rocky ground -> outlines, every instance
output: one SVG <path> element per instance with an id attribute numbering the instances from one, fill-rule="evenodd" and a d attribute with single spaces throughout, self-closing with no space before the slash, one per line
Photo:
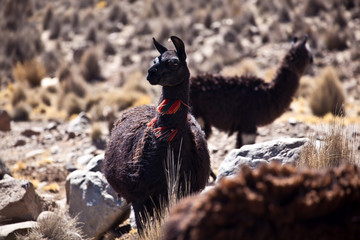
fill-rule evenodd
<path id="1" fill-rule="evenodd" d="M 156 54 L 151 43 L 152 36 L 165 43 L 170 35 L 179 35 L 185 42 L 190 70 L 192 75 L 204 72 L 220 72 L 226 75 L 254 74 L 269 81 L 282 57 L 289 48 L 292 37 L 308 34 L 315 61 L 301 80 L 300 87 L 288 111 L 273 123 L 259 128 L 256 143 L 287 137 L 313 137 L 320 139 L 331 130 L 332 114 L 324 114 L 332 110 L 326 105 L 323 116 L 315 116 L 312 104 L 323 101 L 315 100 L 314 95 L 320 96 L 329 104 L 338 94 L 347 114 L 339 120 L 344 123 L 348 138 L 354 142 L 354 153 L 360 156 L 360 143 L 356 139 L 360 134 L 360 3 L 350 0 L 339 3 L 335 0 L 324 3 L 320 1 L 307 1 L 300 3 L 290 0 L 278 0 L 268 4 L 261 1 L 189 1 L 185 4 L 163 0 L 159 1 L 83 1 L 76 3 L 69 1 L 23 1 L 23 5 L 12 4 L 10 0 L 0 0 L 0 5 L 7 6 L 1 9 L 0 54 L 0 110 L 6 110 L 11 118 L 11 131 L 0 131 L 0 158 L 10 169 L 14 177 L 31 181 L 39 194 L 50 198 L 65 206 L 65 180 L 69 173 L 77 169 L 83 169 L 91 158 L 103 152 L 109 136 L 108 122 L 119 116 L 122 110 L 133 106 L 156 103 L 159 95 L 159 88 L 150 86 L 145 80 L 146 72 Z M 208 142 L 212 167 L 215 173 L 224 158 L 235 147 L 235 137 L 215 129 Z M 338 81 L 327 93 L 319 83 L 326 78 L 323 72 L 326 67 L 331 67 L 330 81 Z M 27 76 L 26 62 L 30 62 L 33 69 L 39 70 Z M 78 123 L 79 112 L 84 112 L 86 116 Z M 95 61 L 90 60 L 91 53 L 95 53 Z M 29 79 L 35 79 L 34 87 Z M 333 86 L 326 81 L 325 86 Z"/>

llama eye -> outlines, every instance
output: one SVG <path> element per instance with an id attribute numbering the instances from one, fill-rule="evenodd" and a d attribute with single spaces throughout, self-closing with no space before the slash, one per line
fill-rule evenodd
<path id="1" fill-rule="evenodd" d="M 169 66 L 174 68 L 178 67 L 179 63 L 177 60 L 169 60 L 167 63 Z"/>

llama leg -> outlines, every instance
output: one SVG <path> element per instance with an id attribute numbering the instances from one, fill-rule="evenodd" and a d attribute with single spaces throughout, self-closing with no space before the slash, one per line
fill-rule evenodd
<path id="1" fill-rule="evenodd" d="M 254 127 L 251 127 L 247 129 L 242 132 L 242 141 L 244 145 L 249 144 L 254 144 L 256 139 L 256 134 L 257 130 L 256 126 L 252 126 Z"/>
<path id="2" fill-rule="evenodd" d="M 137 228 L 139 235 L 142 235 L 144 226 L 148 220 L 147 218 L 146 211 L 143 205 L 144 204 L 134 203 L 133 202 L 133 207 L 135 218 L 135 220 Z"/>
<path id="3" fill-rule="evenodd" d="M 211 127 L 211 126 L 208 122 L 204 121 L 204 129 L 203 129 L 207 140 L 209 138 L 212 132 Z"/>
<path id="4" fill-rule="evenodd" d="M 236 143 L 236 148 L 240 148 L 243 144 L 242 136 L 242 132 L 240 129 L 237 134 Z"/>

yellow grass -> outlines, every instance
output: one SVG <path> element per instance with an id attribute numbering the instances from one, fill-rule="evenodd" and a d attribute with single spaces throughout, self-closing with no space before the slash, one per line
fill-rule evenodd
<path id="1" fill-rule="evenodd" d="M 48 192 L 56 193 L 59 192 L 60 188 L 58 184 L 54 182 L 55 183 L 51 183 L 43 187 L 43 191 L 44 190 Z"/>
<path id="2" fill-rule="evenodd" d="M 31 59 L 33 60 L 25 61 L 24 63 L 18 62 L 13 69 L 13 75 L 16 80 L 20 82 L 26 82 L 28 83 L 30 87 L 35 87 L 40 86 L 41 81 L 42 79 L 45 75 L 45 71 L 44 67 L 40 64 L 40 62 L 35 59 Z"/>
<path id="3" fill-rule="evenodd" d="M 354 130 L 349 127 L 347 128 L 343 121 L 338 118 L 332 118 L 332 121 L 328 124 L 325 130 L 325 135 L 323 138 L 317 139 L 320 136 L 310 136 L 310 141 L 304 148 L 301 154 L 300 159 L 298 163 L 298 167 L 308 167 L 316 169 L 326 168 L 331 167 L 336 167 L 342 164 L 355 164 L 359 165 L 359 160 L 357 154 L 356 156 L 357 147 L 359 144 L 359 139 L 351 135 L 354 132 L 348 130 Z"/>

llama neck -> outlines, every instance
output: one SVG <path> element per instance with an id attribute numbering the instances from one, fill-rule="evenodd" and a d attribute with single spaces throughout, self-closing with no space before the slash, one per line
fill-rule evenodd
<path id="1" fill-rule="evenodd" d="M 299 85 L 299 83 L 301 75 L 295 69 L 284 62 L 283 62 L 280 67 L 279 67 L 275 76 L 273 79 L 272 84 L 272 90 L 274 99 L 278 99 L 277 101 L 282 105 L 289 105 L 291 100 L 295 93 Z"/>
<path id="2" fill-rule="evenodd" d="M 187 126 L 189 107 L 188 103 L 189 101 L 189 86 L 188 81 L 174 87 L 163 87 L 163 90 L 157 110 L 156 116 L 153 121 L 148 124 L 149 127 L 153 127 L 155 135 L 160 139 L 166 141 L 170 142 L 178 136 L 182 134 L 179 133 L 187 130 Z"/>

